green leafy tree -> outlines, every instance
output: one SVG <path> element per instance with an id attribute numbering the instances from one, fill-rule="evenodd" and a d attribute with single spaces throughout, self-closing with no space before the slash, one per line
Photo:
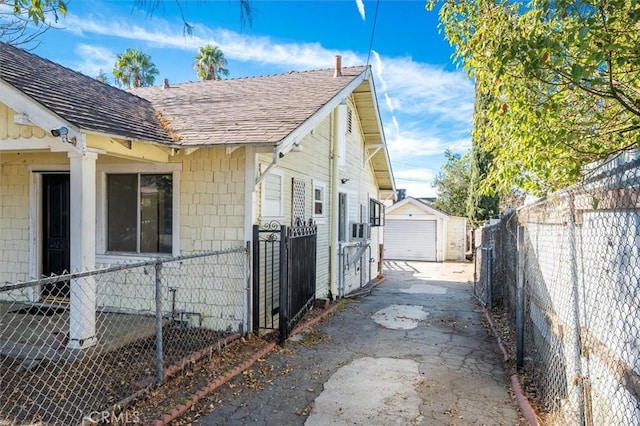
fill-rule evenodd
<path id="1" fill-rule="evenodd" d="M 483 122 L 476 121 L 474 132 L 482 145 L 482 151 L 491 155 L 491 164 L 480 186 L 484 193 L 509 193 L 514 186 L 534 194 L 544 194 L 578 181 L 584 164 L 602 159 L 637 146 L 640 140 L 640 59 L 640 2 L 625 0 L 537 0 L 525 1 L 503 0 L 448 0 L 441 3 L 430 0 L 426 6 L 431 9 L 438 3 L 440 20 L 446 37 L 455 48 L 454 57 L 475 80 L 480 91 L 488 97 Z"/>
<path id="2" fill-rule="evenodd" d="M 227 76 L 230 71 L 226 68 L 227 62 L 222 51 L 219 47 L 209 44 L 206 45 L 200 48 L 195 57 L 194 68 L 196 71 L 199 78 L 203 80 L 220 80 L 222 75 Z"/>
<path id="3" fill-rule="evenodd" d="M 29 45 L 35 43 L 38 37 L 50 28 L 50 21 L 58 22 L 59 18 L 65 16 L 67 12 L 67 5 L 66 1 L 60 0 L 11 0 L 3 2 L 12 7 L 5 9 L 0 7 L 0 41 L 13 45 Z"/>
<path id="4" fill-rule="evenodd" d="M 472 148 L 470 154 L 470 179 L 468 191 L 467 206 L 467 216 L 469 220 L 469 224 L 474 227 L 480 226 L 493 216 L 497 215 L 500 211 L 499 206 L 500 196 L 495 193 L 489 194 L 481 189 L 486 178 L 488 171 L 492 166 L 492 157 L 491 153 L 484 150 L 485 145 L 482 139 L 482 131 L 488 124 L 486 116 L 486 111 L 487 107 L 490 103 L 490 98 L 485 94 L 479 91 L 479 86 L 476 82 L 475 89 L 474 118 L 474 130 L 472 133 Z"/>
<path id="5" fill-rule="evenodd" d="M 439 194 L 436 200 L 433 204 L 435 208 L 449 215 L 466 217 L 467 207 L 468 191 L 470 176 L 470 159 L 469 154 L 462 155 L 453 153 L 448 150 L 444 152 L 446 159 L 434 181 L 434 185 L 437 189 Z"/>
<path id="6" fill-rule="evenodd" d="M 466 216 L 469 220 L 469 224 L 473 227 L 477 227 L 488 221 L 488 219 L 496 215 L 500 212 L 500 196 L 497 194 L 486 194 L 481 190 L 481 186 L 486 176 L 488 168 L 491 163 L 491 159 L 490 155 L 482 151 L 479 145 L 474 145 L 471 151 L 469 186 L 468 189 L 468 196 L 466 202 Z"/>
<path id="7" fill-rule="evenodd" d="M 115 66 L 113 70 L 113 75 L 117 84 L 121 87 L 128 88 L 134 87 L 134 88 L 154 85 L 155 77 L 160 73 L 151 60 L 150 56 L 144 53 L 134 49 L 128 49 L 123 53 L 118 55 Z"/>

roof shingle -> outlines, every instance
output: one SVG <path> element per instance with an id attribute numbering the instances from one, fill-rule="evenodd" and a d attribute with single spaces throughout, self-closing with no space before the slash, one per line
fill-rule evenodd
<path id="1" fill-rule="evenodd" d="M 119 89 L 100 82 L 92 78 L 7 44 L 0 42 L 0 78 L 36 101 L 65 120 L 83 130 L 170 145 L 173 141 L 167 131 L 162 127 L 158 115 L 149 101 Z"/>
<path id="2" fill-rule="evenodd" d="M 186 146 L 241 144 L 277 144 L 301 125 L 368 68 L 364 66 L 342 68 L 342 77 L 334 77 L 334 69 L 327 69 L 247 78 L 193 82 L 172 85 L 166 89 L 160 86 L 131 89 L 132 93 L 149 100 L 153 105 L 171 124 L 172 130 L 180 136 L 180 144 Z"/>

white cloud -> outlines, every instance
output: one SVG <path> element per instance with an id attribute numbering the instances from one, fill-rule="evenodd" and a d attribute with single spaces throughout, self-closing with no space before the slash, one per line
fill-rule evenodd
<path id="1" fill-rule="evenodd" d="M 364 62 L 363 58 L 355 53 L 326 49 L 318 43 L 280 43 L 270 37 L 246 35 L 223 29 L 211 29 L 201 25 L 196 25 L 198 29 L 198 35 L 183 37 L 180 27 L 168 23 L 158 18 L 154 18 L 153 25 L 148 28 L 122 21 L 115 22 L 102 19 L 98 17 L 81 18 L 70 14 L 65 20 L 68 27 L 81 34 L 86 32 L 145 42 L 151 46 L 178 49 L 188 51 L 195 51 L 200 47 L 208 43 L 219 46 L 227 58 L 242 61 L 259 63 L 278 66 L 284 69 L 289 69 L 293 68 L 301 70 L 327 68 L 331 63 L 328 59 L 340 54 L 344 66 L 358 65 Z"/>
<path id="2" fill-rule="evenodd" d="M 406 189 L 407 195 L 415 197 L 433 197 L 437 196 L 437 190 L 432 185 L 436 173 L 432 170 L 426 167 L 424 168 L 408 168 L 396 171 L 394 171 L 394 175 L 396 182 L 396 187 L 400 189 Z"/>
<path id="3" fill-rule="evenodd" d="M 462 72 L 451 72 L 426 64 L 418 63 L 408 58 L 384 58 L 384 67 L 377 71 L 376 75 L 382 78 L 389 94 L 394 112 L 416 115 L 432 114 L 440 120 L 448 120 L 461 123 L 470 126 L 473 109 L 473 102 L 474 90 L 473 85 Z M 374 67 L 380 66 L 383 62 L 381 58 L 374 63 Z"/>
<path id="4" fill-rule="evenodd" d="M 358 11 L 363 21 L 365 21 L 365 7 L 363 1 L 364 0 L 355 0 Z"/>
<path id="5" fill-rule="evenodd" d="M 415 61 L 409 57 L 388 57 L 372 51 L 372 68 L 380 102 L 379 106 L 398 187 L 410 189 L 409 194 L 416 196 L 433 196 L 435 190 L 430 185 L 433 173 L 426 178 L 429 182 L 403 181 L 409 178 L 404 173 L 416 173 L 402 163 L 410 158 L 411 164 L 428 160 L 437 163 L 431 166 L 437 170 L 442 162 L 444 150 L 448 148 L 456 152 L 465 152 L 470 146 L 470 133 L 474 90 L 473 85 L 461 71 L 450 72 L 438 67 Z M 203 44 L 212 43 L 220 46 L 229 60 L 261 65 L 282 71 L 327 68 L 331 66 L 333 57 L 337 54 L 342 55 L 344 66 L 358 65 L 366 62 L 366 56 L 354 52 L 328 49 L 317 43 L 302 43 L 282 42 L 271 37 L 237 33 L 226 29 L 212 28 L 197 24 L 197 34 L 189 37 L 182 36 L 182 26 L 155 17 L 145 28 L 139 21 L 115 20 L 97 16 L 80 17 L 69 14 L 64 23 L 78 33 L 91 33 L 145 43 L 150 46 L 194 52 Z M 108 49 L 86 45 L 78 45 L 83 60 L 76 68 L 90 75 L 96 75 L 99 67 L 110 71 L 116 56 Z"/>
<path id="6" fill-rule="evenodd" d="M 71 67 L 84 74 L 95 78 L 101 70 L 110 76 L 116 60 L 116 55 L 109 49 L 102 47 L 85 44 L 79 44 L 75 49 L 79 57 L 83 58 L 81 62 L 71 64 Z"/>

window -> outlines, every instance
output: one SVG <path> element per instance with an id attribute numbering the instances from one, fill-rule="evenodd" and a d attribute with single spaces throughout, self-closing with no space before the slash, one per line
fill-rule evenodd
<path id="1" fill-rule="evenodd" d="M 313 201 L 313 213 L 314 217 L 325 217 L 325 187 L 324 183 L 314 182 Z"/>
<path id="2" fill-rule="evenodd" d="M 282 200 L 283 188 L 283 179 L 282 172 L 278 170 L 271 170 L 265 177 L 262 183 L 262 204 L 261 215 L 262 217 L 279 218 L 283 216 Z"/>
<path id="3" fill-rule="evenodd" d="M 380 202 L 376 200 L 371 198 L 369 205 L 369 212 L 370 218 L 369 222 L 372 227 L 379 226 L 384 226 L 384 218 L 385 206 Z"/>
<path id="4" fill-rule="evenodd" d="M 353 113 L 351 109 L 352 108 L 347 108 L 347 133 L 351 134 L 352 133 L 353 121 Z"/>
<path id="5" fill-rule="evenodd" d="M 164 253 L 171 254 L 173 249 L 173 174 L 108 174 L 106 180 L 107 226 L 106 250 L 113 252 L 146 253 Z"/>

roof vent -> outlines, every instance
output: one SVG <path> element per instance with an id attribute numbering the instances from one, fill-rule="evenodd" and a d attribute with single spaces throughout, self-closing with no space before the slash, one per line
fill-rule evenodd
<path id="1" fill-rule="evenodd" d="M 169 89 L 170 87 L 169 80 L 168 78 L 164 78 L 163 85 L 163 89 Z"/>
<path id="2" fill-rule="evenodd" d="M 342 55 L 336 55 L 335 58 L 335 63 L 334 78 L 337 77 L 341 77 L 342 75 L 341 56 Z"/>

